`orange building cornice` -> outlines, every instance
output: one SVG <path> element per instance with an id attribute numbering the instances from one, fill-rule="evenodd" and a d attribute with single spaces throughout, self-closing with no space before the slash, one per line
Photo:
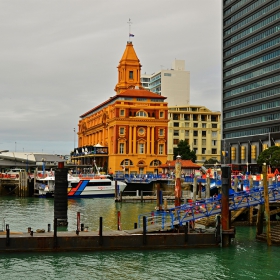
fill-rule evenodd
<path id="1" fill-rule="evenodd" d="M 166 97 L 162 96 L 159 95 L 146 90 L 140 89 L 129 89 L 119 94 L 112 97 L 104 102 L 93 108 L 87 112 L 80 116 L 80 118 L 84 118 L 91 114 L 92 114 L 101 109 L 119 100 L 124 101 L 123 98 L 146 98 L 162 100 L 162 101 L 166 99 Z"/>

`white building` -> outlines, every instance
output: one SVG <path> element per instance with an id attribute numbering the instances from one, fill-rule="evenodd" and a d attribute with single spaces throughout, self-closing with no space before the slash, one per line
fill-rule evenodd
<path id="1" fill-rule="evenodd" d="M 169 106 L 177 106 L 181 104 L 190 104 L 190 72 L 185 70 L 185 60 L 174 60 L 172 64 L 172 68 L 169 70 L 161 70 L 155 73 L 151 74 L 141 74 L 141 83 L 144 88 L 148 89 L 153 92 L 163 96 L 167 97 L 167 101 Z"/>

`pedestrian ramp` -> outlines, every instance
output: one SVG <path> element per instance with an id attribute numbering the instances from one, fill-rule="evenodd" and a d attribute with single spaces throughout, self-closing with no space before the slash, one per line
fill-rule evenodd
<path id="1" fill-rule="evenodd" d="M 207 199 L 199 200 L 194 203 L 190 202 L 177 207 L 171 208 L 165 210 L 153 211 L 149 213 L 142 214 L 138 216 L 138 228 L 142 228 L 145 222 L 147 231 L 157 228 L 165 231 L 168 228 L 173 228 L 178 225 L 180 226 L 184 225 L 188 222 L 195 221 L 199 219 L 208 218 L 208 217 L 217 215 L 221 213 L 222 202 L 221 201 L 222 196 L 220 193 L 218 196 Z M 243 211 L 241 209 L 264 204 L 264 187 L 255 187 L 247 191 L 235 192 L 230 188 L 229 201 L 229 210 L 239 212 Z M 272 202 L 280 200 L 280 184 L 275 184 L 268 187 L 268 193 L 269 201 Z"/>

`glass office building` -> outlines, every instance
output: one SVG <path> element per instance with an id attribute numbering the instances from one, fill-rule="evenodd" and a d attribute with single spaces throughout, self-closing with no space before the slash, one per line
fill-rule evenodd
<path id="1" fill-rule="evenodd" d="M 222 149 L 227 152 L 224 156 L 226 162 L 239 165 L 248 166 L 248 162 L 253 172 L 256 160 L 260 152 L 273 145 L 280 145 L 280 0 L 223 0 L 223 94 L 222 98 L 223 114 L 223 138 Z"/>

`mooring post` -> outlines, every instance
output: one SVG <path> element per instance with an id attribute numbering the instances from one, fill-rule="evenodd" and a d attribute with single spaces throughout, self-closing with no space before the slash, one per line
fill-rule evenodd
<path id="1" fill-rule="evenodd" d="M 249 217 L 249 225 L 253 225 L 253 211 L 254 207 L 252 206 L 250 206 L 249 209 L 248 213 Z"/>
<path id="2" fill-rule="evenodd" d="M 238 180 L 239 182 L 237 175 L 234 179 L 234 190 L 237 194 L 238 190 Z"/>
<path id="3" fill-rule="evenodd" d="M 156 184 L 157 188 L 157 209 L 160 210 L 161 210 L 160 197 L 160 184 L 158 183 Z"/>
<path id="4" fill-rule="evenodd" d="M 254 178 L 250 177 L 249 182 L 249 188 L 252 189 L 253 187 L 253 179 Z"/>
<path id="5" fill-rule="evenodd" d="M 168 209 L 168 205 L 167 198 L 164 198 L 164 210 L 167 210 Z"/>
<path id="6" fill-rule="evenodd" d="M 68 219 L 67 215 L 68 207 L 68 169 L 64 167 L 64 162 L 58 162 L 58 167 L 55 171 L 55 180 L 54 201 L 54 217 L 58 219 L 56 220 L 59 226 L 67 226 L 68 224 Z"/>
<path id="7" fill-rule="evenodd" d="M 264 212 L 264 205 L 259 204 L 258 206 L 257 221 L 257 235 L 259 235 L 263 233 L 263 228 Z"/>
<path id="8" fill-rule="evenodd" d="M 193 202 L 193 204 L 194 206 L 196 202 L 197 190 L 197 179 L 198 178 L 194 177 L 193 184 L 193 200 L 192 198 Z"/>
<path id="9" fill-rule="evenodd" d="M 216 221 L 216 225 L 215 234 L 216 242 L 219 243 L 221 242 L 221 233 L 220 229 L 221 225 L 221 217 L 220 215 L 216 215 L 215 219 Z"/>
<path id="10" fill-rule="evenodd" d="M 175 179 L 176 177 L 175 184 L 175 207 L 180 206 L 181 204 L 182 191 L 181 186 L 181 156 L 179 155 L 178 154 L 176 158 L 175 169 Z"/>
<path id="11" fill-rule="evenodd" d="M 77 212 L 77 230 L 75 231 L 79 232 L 80 230 L 80 212 Z"/>
<path id="12" fill-rule="evenodd" d="M 271 239 L 270 222 L 270 215 L 269 198 L 268 190 L 267 173 L 267 167 L 265 162 L 262 167 L 263 179 L 264 192 L 265 208 L 266 221 L 267 239 L 267 245 L 270 246 L 271 246 Z"/>
<path id="13" fill-rule="evenodd" d="M 146 229 L 147 231 L 146 225 L 147 221 L 146 223 L 146 216 L 143 216 L 143 245 L 146 245 L 147 240 L 146 239 Z"/>
<path id="14" fill-rule="evenodd" d="M 221 216 L 222 222 L 221 220 L 222 226 L 222 247 L 228 247 L 230 244 L 230 236 L 229 231 L 230 227 L 229 218 L 229 189 L 231 186 L 231 171 L 229 166 L 224 166 L 220 169 L 222 169 L 222 205 Z"/>
<path id="15" fill-rule="evenodd" d="M 103 244 L 103 219 L 101 216 L 99 219 L 99 245 L 102 246 Z"/>
<path id="16" fill-rule="evenodd" d="M 57 218 L 54 218 L 54 236 L 53 234 L 54 240 L 54 248 L 57 248 Z"/>
<path id="17" fill-rule="evenodd" d="M 137 223 L 134 223 L 134 229 L 137 229 Z"/>
<path id="18" fill-rule="evenodd" d="M 209 176 L 206 178 L 206 189 L 205 198 L 208 199 L 210 198 L 210 182 L 211 180 Z"/>
<path id="19" fill-rule="evenodd" d="M 188 241 L 188 236 L 189 228 L 189 224 L 187 221 L 186 224 L 184 228 L 185 234 L 185 243 L 189 242 Z"/>
<path id="20" fill-rule="evenodd" d="M 48 224 L 48 232 L 52 231 L 51 230 L 51 224 Z"/>
<path id="21" fill-rule="evenodd" d="M 9 224 L 6 224 L 6 246 L 9 246 L 10 242 L 10 233 Z"/>
<path id="22" fill-rule="evenodd" d="M 160 201 L 160 209 L 158 210 L 162 210 L 163 200 L 163 194 L 162 190 L 159 191 Z"/>
<path id="23" fill-rule="evenodd" d="M 201 182 L 199 182 L 198 191 L 198 198 L 201 199 L 202 186 Z"/>
<path id="24" fill-rule="evenodd" d="M 117 184 L 117 180 L 115 180 L 115 199 L 118 199 Z"/>
<path id="25" fill-rule="evenodd" d="M 117 230 L 119 230 L 120 232 L 121 228 L 121 213 L 119 210 L 117 213 Z"/>

